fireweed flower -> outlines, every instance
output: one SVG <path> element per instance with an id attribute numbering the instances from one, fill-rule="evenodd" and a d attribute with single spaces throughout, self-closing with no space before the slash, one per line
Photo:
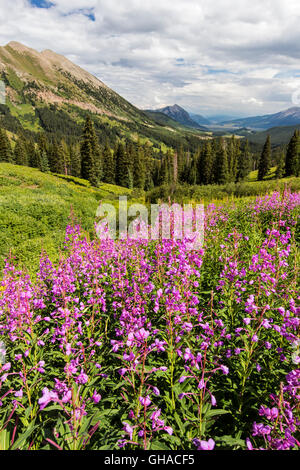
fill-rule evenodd
<path id="1" fill-rule="evenodd" d="M 98 411 L 107 410 L 107 432 L 115 436 L 123 425 L 124 436 L 116 443 L 121 447 L 151 448 L 151 440 L 160 440 L 160 433 L 175 434 L 188 449 L 192 443 L 200 450 L 212 450 L 215 446 L 213 438 L 214 425 L 209 429 L 210 435 L 199 435 L 198 430 L 202 417 L 195 413 L 195 403 L 210 407 L 217 404 L 240 419 L 244 430 L 249 436 L 246 443 L 249 449 L 291 449 L 299 447 L 296 431 L 298 427 L 299 374 L 295 347 L 300 324 L 295 275 L 295 233 L 300 202 L 300 195 L 286 192 L 261 197 L 240 207 L 237 203 L 218 207 L 212 203 L 206 208 L 204 245 L 202 250 L 190 250 L 188 240 L 172 238 L 155 241 L 141 240 L 90 240 L 77 225 L 67 227 L 64 250 L 58 262 L 53 264 L 45 253 L 42 257 L 36 281 L 7 261 L 0 284 L 0 336 L 6 346 L 6 359 L 0 363 L 0 398 L 2 410 L 18 408 L 19 423 L 17 433 L 22 433 L 22 418 L 28 406 L 28 391 L 34 408 L 36 400 L 46 419 L 47 405 L 53 403 L 64 415 L 69 437 L 77 439 L 81 420 L 87 415 L 87 423 Z M 169 397 L 168 406 L 175 411 L 189 429 L 189 433 L 182 433 L 172 415 L 172 429 L 163 415 L 165 395 Z M 243 420 L 247 414 L 248 398 L 253 408 L 256 396 L 264 396 L 264 402 L 256 404 L 258 417 L 254 425 Z M 230 400 L 232 386 L 241 392 L 241 411 L 237 410 Z M 109 401 L 102 399 L 99 390 L 113 401 L 113 408 L 129 419 L 127 423 L 117 414 L 110 418 Z M 57 436 L 57 429 L 55 435 L 64 448 L 64 436 Z M 87 431 L 91 437 L 87 447 L 93 439 L 93 428 Z M 58 412 L 51 410 L 51 423 Z M 250 366 L 245 371 L 241 366 L 242 362 Z M 54 386 L 44 387 L 54 378 Z M 224 393 L 229 401 L 224 404 Z"/>
<path id="2" fill-rule="evenodd" d="M 194 439 L 193 442 L 194 444 L 197 448 L 197 450 L 213 450 L 215 446 L 215 443 L 213 439 L 210 439 L 207 441 L 196 439 Z"/>
<path id="3" fill-rule="evenodd" d="M 217 404 L 217 402 L 215 396 L 211 394 L 211 402 L 212 406 L 216 406 Z"/>
<path id="4" fill-rule="evenodd" d="M 200 389 L 203 389 L 205 387 L 205 383 L 203 379 L 201 379 L 198 385 L 199 390 Z"/>
<path id="5" fill-rule="evenodd" d="M 165 351 L 165 347 L 166 343 L 165 341 L 160 341 L 159 339 L 155 339 L 155 341 L 151 346 L 151 347 L 156 349 L 158 353 L 159 352 L 163 352 Z"/>
<path id="6" fill-rule="evenodd" d="M 93 402 L 97 404 L 98 403 L 100 402 L 102 397 L 101 396 L 99 393 L 98 394 L 96 390 L 95 390 L 92 397 Z"/>
<path id="7" fill-rule="evenodd" d="M 58 394 L 55 392 L 51 391 L 50 392 L 48 388 L 44 388 L 43 391 L 43 395 L 38 401 L 39 406 L 40 404 L 40 409 L 42 410 L 52 401 L 57 401 L 58 399 Z"/>
<path id="8" fill-rule="evenodd" d="M 147 397 L 143 398 L 145 397 L 139 397 L 139 400 L 142 405 L 146 407 L 150 406 L 151 402 L 150 398 L 148 395 Z"/>
<path id="9" fill-rule="evenodd" d="M 173 428 L 169 426 L 166 426 L 163 428 L 164 430 L 165 431 L 170 435 L 174 434 L 173 433 Z"/>
<path id="10" fill-rule="evenodd" d="M 130 362 L 134 360 L 135 358 L 135 356 L 133 352 L 131 350 L 130 354 L 125 353 L 123 354 L 123 358 L 125 361 L 129 361 Z"/>
<path id="11" fill-rule="evenodd" d="M 88 382 L 88 377 L 82 369 L 80 373 L 78 376 L 75 380 L 78 384 L 84 384 Z"/>
<path id="12" fill-rule="evenodd" d="M 139 329 L 141 330 L 136 331 L 134 335 L 136 339 L 142 342 L 146 340 L 150 334 L 151 333 L 143 328 Z"/>
<path id="13" fill-rule="evenodd" d="M 220 367 L 223 373 L 223 374 L 228 375 L 229 373 L 229 368 L 227 366 L 221 365 Z"/>

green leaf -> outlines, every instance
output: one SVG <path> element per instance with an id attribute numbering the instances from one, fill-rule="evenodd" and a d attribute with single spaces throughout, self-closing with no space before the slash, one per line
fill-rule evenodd
<path id="1" fill-rule="evenodd" d="M 177 412 L 175 412 L 174 415 L 175 420 L 180 430 L 181 434 L 184 434 L 184 425 L 181 420 Z"/>
<path id="2" fill-rule="evenodd" d="M 245 441 L 241 439 L 238 437 L 234 437 L 229 435 L 225 435 L 225 436 L 215 438 L 216 441 L 224 442 L 226 444 L 230 446 L 236 446 L 240 447 L 245 448 Z"/>
<path id="3" fill-rule="evenodd" d="M 20 448 L 20 447 L 30 436 L 38 426 L 39 425 L 34 425 L 34 421 L 32 421 L 25 433 L 22 434 L 15 442 L 11 448 L 11 450 L 21 449 Z"/>
<path id="4" fill-rule="evenodd" d="M 1 431 L 0 432 L 0 451 L 5 450 L 9 450 L 10 444 L 10 432 L 5 429 Z"/>
<path id="5" fill-rule="evenodd" d="M 157 440 L 152 442 L 150 448 L 151 446 L 151 450 L 170 450 L 168 446 L 164 443 L 160 441 Z"/>
<path id="6" fill-rule="evenodd" d="M 205 414 L 205 418 L 208 418 L 219 415 L 228 414 L 231 412 L 226 410 L 220 409 L 216 409 L 214 410 L 210 410 Z"/>

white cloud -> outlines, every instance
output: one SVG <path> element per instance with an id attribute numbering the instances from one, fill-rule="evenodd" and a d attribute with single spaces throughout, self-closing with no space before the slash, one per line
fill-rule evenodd
<path id="1" fill-rule="evenodd" d="M 252 97 L 251 98 L 245 99 L 242 100 L 242 103 L 256 106 L 261 106 L 259 107 L 263 106 L 263 101 L 257 100 L 256 98 Z"/>
<path id="2" fill-rule="evenodd" d="M 65 55 L 94 74 L 134 104 L 145 109 L 177 102 L 191 111 L 207 114 L 223 113 L 246 114 L 273 112 L 292 106 L 292 93 L 299 88 L 300 33 L 299 29 L 300 3 L 296 0 L 251 0 L 214 0 L 125 0 L 52 0 L 54 7 L 46 9 L 33 8 L 28 0 L 16 0 L 12 2 L 0 0 L 0 45 L 15 39 L 38 50 L 48 48 Z"/>

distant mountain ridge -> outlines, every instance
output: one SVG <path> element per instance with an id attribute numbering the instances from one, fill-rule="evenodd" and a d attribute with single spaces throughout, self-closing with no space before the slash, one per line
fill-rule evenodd
<path id="1" fill-rule="evenodd" d="M 288 109 L 274 114 L 269 114 L 260 116 L 256 116 L 238 119 L 227 121 L 223 121 L 221 125 L 232 125 L 236 127 L 248 127 L 256 129 L 268 129 L 273 127 L 290 126 L 296 125 L 300 124 L 300 107 L 292 107 Z"/>
<path id="2" fill-rule="evenodd" d="M 65 57 L 50 50 L 39 52 L 18 42 L 13 41 L 0 48 L 0 80 L 4 80 L 6 87 L 6 104 L 0 104 L 0 125 L 17 135 L 22 128 L 34 132 L 58 133 L 60 138 L 64 136 L 80 136 L 84 120 L 87 114 L 92 114 L 99 134 L 111 136 L 111 140 L 124 137 L 135 140 L 139 137 L 149 139 L 159 149 L 161 141 L 171 148 L 179 144 L 177 140 L 183 138 L 189 140 L 194 138 L 197 143 L 200 133 L 204 138 L 210 130 L 217 135 L 225 135 L 233 130 L 242 130 L 242 135 L 249 135 L 247 129 L 263 132 L 268 129 L 281 128 L 291 126 L 300 126 L 300 107 L 295 106 L 279 113 L 243 118 L 227 118 L 215 127 L 213 122 L 222 115 L 206 118 L 199 114 L 190 113 L 177 104 L 152 111 L 144 111 L 137 108 L 97 78 Z M 289 135 L 290 130 L 284 130 L 281 135 Z"/>
<path id="3" fill-rule="evenodd" d="M 104 137 L 111 136 L 111 140 L 125 137 L 136 141 L 137 137 L 151 140 L 156 147 L 160 149 L 160 142 L 164 142 L 168 145 L 176 145 L 176 139 L 191 138 L 189 130 L 183 128 L 171 120 L 164 126 L 155 119 L 129 102 L 97 78 L 65 57 L 50 50 L 39 52 L 18 42 L 13 41 L 0 48 L 0 78 L 6 85 L 6 97 L 5 104 L 0 104 L 0 125 L 15 134 L 24 129 L 37 133 L 42 131 L 59 134 L 60 138 L 64 136 L 81 136 L 82 126 L 87 114 L 91 114 L 97 129 Z M 195 132 L 200 129 L 195 125 Z"/>
<path id="4" fill-rule="evenodd" d="M 198 129 L 207 130 L 204 126 L 200 125 L 196 120 L 192 119 L 189 113 L 184 109 L 180 106 L 176 104 L 172 105 L 174 106 L 168 106 L 155 110 L 154 112 L 162 113 L 181 124 L 187 127 Z"/>
<path id="5" fill-rule="evenodd" d="M 195 121 L 197 124 L 205 126 L 209 126 L 211 123 L 211 121 L 203 116 L 199 114 L 189 113 L 189 114 L 193 121 Z"/>

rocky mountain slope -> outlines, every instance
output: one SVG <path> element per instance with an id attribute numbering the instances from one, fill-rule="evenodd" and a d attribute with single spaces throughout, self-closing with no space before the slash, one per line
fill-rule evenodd
<path id="1" fill-rule="evenodd" d="M 207 130 L 204 126 L 202 126 L 192 119 L 188 112 L 178 105 L 176 104 L 172 106 L 168 106 L 157 110 L 156 111 L 164 114 L 183 125 L 189 127 L 198 129 Z"/>
<path id="2" fill-rule="evenodd" d="M 107 135 L 122 137 L 149 139 L 154 144 L 159 146 L 159 142 L 164 142 L 168 145 L 174 145 L 174 139 L 185 137 L 185 131 L 175 127 L 170 129 L 170 123 L 165 126 L 160 125 L 148 115 L 131 104 L 101 81 L 66 58 L 49 50 L 38 52 L 18 42 L 11 42 L 5 46 L 0 48 L 0 78 L 6 85 L 6 98 L 5 105 L 0 104 L 0 125 L 13 132 L 17 133 L 19 126 L 34 132 L 44 131 L 79 136 L 87 112 L 92 113 L 97 129 Z"/>
<path id="3" fill-rule="evenodd" d="M 229 121 L 225 121 L 221 124 L 226 125 L 232 125 L 238 127 L 246 127 L 260 129 L 266 129 L 274 127 L 283 126 L 291 126 L 300 124 L 300 107 L 293 107 L 284 111 L 273 114 L 264 115 L 245 118 Z"/>

